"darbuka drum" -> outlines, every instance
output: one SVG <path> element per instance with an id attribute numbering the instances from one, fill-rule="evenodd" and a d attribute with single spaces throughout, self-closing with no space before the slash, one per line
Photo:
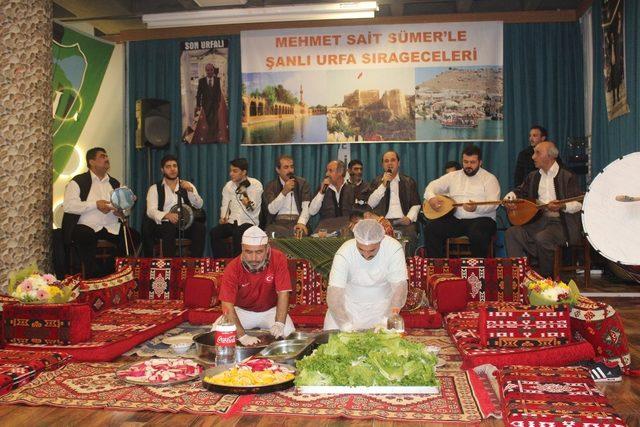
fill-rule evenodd
<path id="1" fill-rule="evenodd" d="M 594 248 L 607 259 L 621 265 L 637 280 L 640 269 L 640 201 L 625 202 L 616 200 L 616 196 L 625 195 L 634 196 L 640 194 L 640 151 L 625 156 L 612 162 L 593 180 L 584 198 L 583 204 L 582 221 L 586 237 Z"/>

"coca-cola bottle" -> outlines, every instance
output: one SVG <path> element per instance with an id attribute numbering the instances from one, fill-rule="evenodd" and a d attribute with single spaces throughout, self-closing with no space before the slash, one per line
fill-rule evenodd
<path id="1" fill-rule="evenodd" d="M 230 321 L 226 312 L 223 312 L 222 317 L 216 326 L 214 337 L 215 337 L 216 359 L 216 366 L 227 366 L 235 364 L 236 350 L 236 327 L 234 323 Z"/>

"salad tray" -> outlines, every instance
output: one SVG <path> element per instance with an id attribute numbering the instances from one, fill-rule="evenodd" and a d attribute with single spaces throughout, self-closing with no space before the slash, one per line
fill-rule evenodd
<path id="1" fill-rule="evenodd" d="M 299 393 L 314 394 L 390 394 L 440 394 L 440 387 L 436 386 L 352 386 L 300 386 L 295 388 Z"/>

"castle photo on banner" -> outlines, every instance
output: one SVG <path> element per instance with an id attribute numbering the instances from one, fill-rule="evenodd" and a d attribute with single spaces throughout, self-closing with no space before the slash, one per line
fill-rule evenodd
<path id="1" fill-rule="evenodd" d="M 181 42 L 180 68 L 183 141 L 188 144 L 225 143 L 229 142 L 228 97 L 228 39 L 210 39 L 208 40 L 195 40 Z"/>
<path id="2" fill-rule="evenodd" d="M 358 142 L 492 141 L 503 141 L 503 22 L 487 22 L 473 22 L 313 28 L 248 31 L 241 33 L 242 77 L 242 143 L 246 145 L 267 144 L 312 144 Z"/>

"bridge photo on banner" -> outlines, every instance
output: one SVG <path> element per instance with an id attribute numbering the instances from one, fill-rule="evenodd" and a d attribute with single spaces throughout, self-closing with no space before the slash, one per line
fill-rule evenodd
<path id="1" fill-rule="evenodd" d="M 241 33 L 242 73 L 242 144 L 289 144 L 365 142 L 490 141 L 503 141 L 503 22 L 415 24 L 246 31 Z"/>

